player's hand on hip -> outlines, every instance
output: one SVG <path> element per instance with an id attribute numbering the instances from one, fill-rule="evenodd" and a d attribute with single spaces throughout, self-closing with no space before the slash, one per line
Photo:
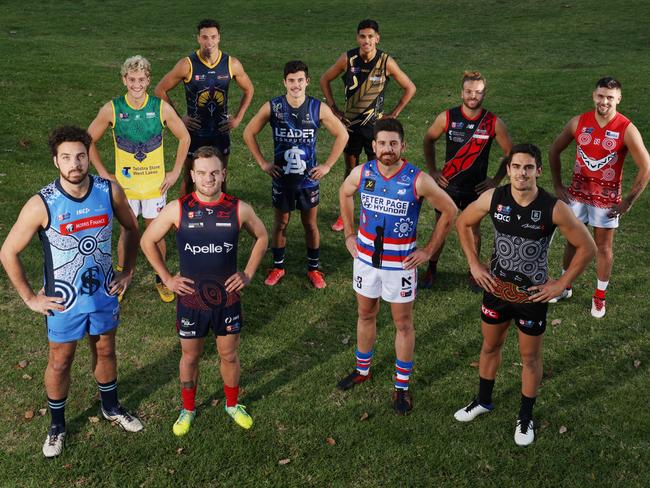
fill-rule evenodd
<path id="1" fill-rule="evenodd" d="M 358 257 L 358 253 L 356 239 L 356 234 L 349 234 L 345 239 L 345 244 L 348 251 L 354 259 Z"/>
<path id="2" fill-rule="evenodd" d="M 163 182 L 159 188 L 161 195 L 165 195 L 168 189 L 172 187 L 177 181 L 179 177 L 179 174 L 172 172 L 170 172 L 165 175 Z"/>
<path id="3" fill-rule="evenodd" d="M 46 296 L 42 288 L 38 293 L 24 303 L 33 311 L 47 316 L 51 315 L 50 311 L 57 311 L 61 312 L 65 310 L 65 308 L 63 304 L 64 298 L 60 297 L 54 297 Z"/>
<path id="4" fill-rule="evenodd" d="M 168 289 L 181 296 L 191 294 L 195 292 L 194 286 L 194 281 L 188 278 L 182 277 L 179 273 L 164 281 L 164 284 Z"/>
<path id="5" fill-rule="evenodd" d="M 480 194 L 488 190 L 496 187 L 496 185 L 493 179 L 489 177 L 486 178 L 486 179 L 476 185 L 475 188 L 476 193 Z"/>
<path id="6" fill-rule="evenodd" d="M 429 261 L 431 254 L 421 249 L 416 249 L 414 252 L 407 256 L 403 263 L 403 268 L 407 270 L 413 269 L 418 267 L 419 265 Z"/>
<path id="7" fill-rule="evenodd" d="M 126 292 L 127 289 L 132 279 L 133 273 L 129 272 L 122 271 L 115 274 L 114 278 L 109 284 L 109 294 L 114 295 Z"/>
<path id="8" fill-rule="evenodd" d="M 443 176 L 442 171 L 435 170 L 437 171 L 431 171 L 431 175 L 435 182 L 442 188 L 446 188 L 448 185 L 448 180 Z"/>
<path id="9" fill-rule="evenodd" d="M 529 292 L 535 292 L 530 295 L 529 300 L 533 302 L 539 302 L 544 303 L 562 294 L 565 288 L 564 284 L 558 280 L 549 279 L 547 282 L 541 285 L 535 285 L 527 288 Z"/>
<path id="10" fill-rule="evenodd" d="M 623 216 L 628 211 L 630 207 L 624 202 L 626 201 L 623 201 L 619 204 L 613 205 L 610 209 L 607 215 L 610 218 L 614 218 Z"/>
<path id="11" fill-rule="evenodd" d="M 200 120 L 196 118 L 194 118 L 188 115 L 184 115 L 181 119 L 183 123 L 184 123 L 188 130 L 193 131 L 197 130 L 201 128 Z"/>
<path id="12" fill-rule="evenodd" d="M 565 186 L 561 185 L 555 185 L 554 187 L 556 195 L 559 199 L 568 204 L 570 203 L 570 194 Z"/>
<path id="13" fill-rule="evenodd" d="M 496 282 L 489 269 L 484 263 L 479 263 L 473 266 L 470 266 L 470 272 L 475 281 L 485 290 L 493 294 L 497 286 Z"/>
<path id="14" fill-rule="evenodd" d="M 310 178 L 315 180 L 319 180 L 329 173 L 331 168 L 329 166 L 325 165 L 318 165 L 310 170 L 309 175 Z"/>
<path id="15" fill-rule="evenodd" d="M 238 292 L 250 283 L 250 279 L 244 272 L 238 271 L 229 277 L 224 283 L 227 293 Z"/>
<path id="16" fill-rule="evenodd" d="M 266 173 L 274 179 L 281 178 L 282 174 L 281 168 L 272 163 L 265 162 L 262 168 L 265 173 Z"/>

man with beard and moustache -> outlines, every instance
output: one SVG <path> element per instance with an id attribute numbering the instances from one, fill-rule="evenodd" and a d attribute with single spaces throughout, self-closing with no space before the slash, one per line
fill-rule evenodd
<path id="1" fill-rule="evenodd" d="M 358 163 L 361 151 L 365 152 L 367 161 L 375 159 L 373 148 L 373 124 L 382 117 L 397 118 L 416 93 L 416 86 L 401 69 L 392 57 L 377 48 L 380 41 L 379 24 L 373 19 L 364 19 L 358 24 L 356 38 L 358 47 L 341 54 L 337 60 L 321 77 L 320 85 L 327 102 L 333 112 L 346 126 L 349 133 L 349 140 L 344 150 L 345 168 L 345 178 L 350 172 Z M 402 90 L 402 95 L 391 113 L 383 114 L 383 107 L 386 87 L 392 77 Z M 345 92 L 345 107 L 342 111 L 337 107 L 331 88 L 331 82 L 341 75 Z M 343 222 L 340 215 L 331 227 L 333 231 L 343 231 Z"/>
<path id="2" fill-rule="evenodd" d="M 87 129 L 93 140 L 90 150 L 90 158 L 99 175 L 108 179 L 115 179 L 124 190 L 136 218 L 141 214 L 146 228 L 166 204 L 166 193 L 179 179 L 190 142 L 189 135 L 180 118 L 169 104 L 154 96 L 149 96 L 147 90 L 151 80 L 151 65 L 147 59 L 137 55 L 126 59 L 121 68 L 122 81 L 128 92 L 104 104 Z M 109 127 L 112 128 L 114 144 L 115 177 L 109 174 L 103 164 L 96 144 Z M 178 140 L 174 167 L 171 172 L 166 172 L 164 156 L 164 130 L 166 126 Z M 157 274 L 154 278 L 155 287 L 162 301 L 168 303 L 174 300 L 175 295 L 162 284 Z M 118 245 L 118 272 L 123 265 L 124 258 Z M 163 240 L 159 244 L 163 257 L 167 251 Z M 118 298 L 121 302 L 126 290 L 122 290 Z M 124 237 L 120 230 L 120 243 Z"/>
<path id="3" fill-rule="evenodd" d="M 9 278 L 19 295 L 30 309 L 44 315 L 47 329 L 49 351 L 44 380 L 51 417 L 48 435 L 42 449 L 44 456 L 49 458 L 61 455 L 66 434 L 65 407 L 70 384 L 70 372 L 77 344 L 87 333 L 92 357 L 92 368 L 99 389 L 102 415 L 128 431 L 135 432 L 143 429 L 142 423 L 119 404 L 117 392 L 117 370 L 115 350 L 115 334 L 120 321 L 117 294 L 127 287 L 133 275 L 139 235 L 137 223 L 122 189 L 114 182 L 88 174 L 89 161 L 88 152 L 92 139 L 87 132 L 76 127 L 61 127 L 50 133 L 49 144 L 54 162 L 60 173 L 59 178 L 42 189 L 25 204 L 2 246 L 0 258 Z M 44 255 L 44 288 L 35 294 L 19 258 L 37 232 L 42 243 Z M 114 274 L 112 266 L 111 245 L 113 215 L 126 231 L 121 242 L 125 263 L 123 271 Z"/>
<path id="4" fill-rule="evenodd" d="M 199 371 L 199 362 L 208 332 L 212 330 L 216 337 L 216 346 L 220 359 L 220 368 L 225 396 L 225 410 L 239 426 L 249 430 L 253 423 L 252 418 L 238 402 L 240 373 L 238 350 L 240 333 L 243 324 L 239 292 L 250 283 L 265 252 L 268 240 L 266 229 L 251 207 L 234 196 L 222 192 L 221 187 L 226 171 L 220 153 L 214 147 L 201 147 L 194 151 L 190 168 L 195 191 L 167 205 L 142 236 L 141 247 L 148 260 L 169 288 L 178 294 L 176 324 L 181 346 L 179 373 L 181 385 L 182 409 L 172 429 L 175 435 L 180 436 L 187 434 L 196 415 L 195 402 Z M 173 228 L 177 229 L 176 233 L 180 272 L 174 275 L 170 273 L 156 244 Z M 243 227 L 255 241 L 243 272 L 237 270 L 237 254 L 240 231 Z"/>
<path id="5" fill-rule="evenodd" d="M 347 390 L 371 378 L 370 368 L 376 336 L 376 322 L 381 298 L 390 303 L 393 320 L 396 328 L 395 345 L 396 357 L 393 408 L 398 415 L 405 415 L 412 409 L 413 403 L 409 388 L 415 345 L 415 331 L 413 321 L 413 307 L 417 286 L 417 266 L 426 262 L 441 245 L 449 231 L 457 209 L 450 197 L 442 191 L 431 177 L 401 158 L 405 148 L 403 127 L 397 119 L 380 119 L 374 126 L 373 149 L 378 158 L 353 169 L 340 188 L 340 206 L 345 228 L 345 245 L 354 259 L 353 284 L 358 304 L 356 368 L 338 383 L 337 388 Z M 416 248 L 417 225 L 422 199 L 427 200 L 440 214 L 429 242 L 421 249 Z M 360 220 L 358 232 L 354 231 L 354 194 L 360 192 Z"/>
<path id="6" fill-rule="evenodd" d="M 328 174 L 342 152 L 348 139 L 345 128 L 328 107 L 319 100 L 305 94 L 310 81 L 308 67 L 303 61 L 293 60 L 285 64 L 283 82 L 287 93 L 274 98 L 264 104 L 244 129 L 244 141 L 261 169 L 272 178 L 272 203 L 274 211 L 274 225 L 272 231 L 272 243 L 273 265 L 264 282 L 267 286 L 276 286 L 285 274 L 286 233 L 292 211 L 299 210 L 304 230 L 307 250 L 307 277 L 313 288 L 322 289 L 327 285 L 320 267 L 320 234 L 317 221 L 317 214 L 320 201 L 320 180 Z M 317 139 L 321 123 L 335 139 L 328 156 L 322 164 L 317 163 Z M 271 126 L 274 145 L 274 162 L 267 161 L 261 151 L 256 138 L 267 123 Z"/>
<path id="7" fill-rule="evenodd" d="M 506 173 L 505 165 L 501 164 L 493 179 L 487 176 L 490 151 L 494 138 L 506 156 L 513 145 L 506 127 L 502 120 L 482 107 L 486 91 L 486 78 L 478 71 L 464 71 L 461 83 L 461 105 L 447 110 L 438 115 L 426 133 L 424 140 L 424 153 L 429 171 L 439 186 L 449 194 L 459 209 L 463 210 L 483 192 L 498 185 Z M 436 278 L 437 264 L 444 244 L 431 258 L 428 269 L 420 284 L 420 288 L 431 288 Z M 435 143 L 444 133 L 446 144 L 445 164 L 439 170 L 436 165 Z M 473 230 L 475 246 L 479 254 L 481 242 L 480 229 L 477 225 Z M 469 273 L 469 284 L 471 289 L 478 292 L 480 289 Z"/>
<path id="8" fill-rule="evenodd" d="M 522 368 L 521 402 L 514 438 L 516 444 L 522 446 L 529 445 L 534 439 L 533 409 L 543 372 L 542 353 L 543 334 L 546 328 L 548 302 L 583 271 L 595 254 L 595 244 L 584 226 L 580 225 L 568 206 L 536 185 L 542 169 L 540 148 L 531 144 L 514 145 L 504 161 L 511 184 L 484 191 L 459 217 L 456 225 L 462 248 L 466 256 L 473 276 L 484 291 L 481 313 L 481 328 L 483 339 L 479 363 L 479 391 L 477 397 L 465 407 L 457 411 L 454 416 L 457 421 L 468 422 L 493 409 L 492 395 L 496 374 L 501 362 L 501 354 L 511 321 L 517 326 Z M 556 227 L 575 248 L 576 252 L 565 273 L 558 281 L 548 277 L 548 249 Z M 495 229 L 494 250 L 489 266 L 483 263 L 474 244 L 473 230 L 488 213 Z"/>
<path id="9" fill-rule="evenodd" d="M 168 93 L 182 82 L 184 86 L 187 109 L 187 113 L 182 119 L 190 133 L 191 141 L 188 157 L 192 155 L 193 151 L 202 146 L 212 146 L 217 148 L 222 155 L 222 159 L 226 169 L 231 149 L 231 140 L 230 133 L 240 125 L 247 110 L 253 99 L 254 87 L 241 62 L 220 49 L 221 37 L 221 25 L 213 19 L 202 19 L 197 26 L 197 42 L 200 48 L 188 56 L 181 59 L 175 65 L 160 81 L 154 90 L 156 96 L 173 105 Z M 238 109 L 232 115 L 228 108 L 229 86 L 233 79 L 242 93 Z M 188 169 L 181 184 L 181 196 L 192 191 L 192 182 L 189 178 L 190 172 Z M 225 179 L 221 188 L 226 191 Z M 191 157 L 187 158 L 187 164 L 191 164 Z"/>
<path id="10" fill-rule="evenodd" d="M 594 238 L 598 249 L 596 260 L 597 284 L 592 300 L 591 315 L 597 319 L 605 316 L 605 297 L 613 266 L 613 243 L 615 230 L 619 224 L 619 219 L 629 211 L 650 180 L 650 157 L 638 129 L 624 116 L 616 111 L 621 99 L 621 83 L 610 76 L 598 80 L 592 95 L 595 109 L 574 117 L 569 121 L 551 147 L 549 154 L 549 160 L 553 182 L 557 196 L 568 204 L 580 221 L 593 227 Z M 574 139 L 576 143 L 576 155 L 572 182 L 568 188 L 564 187 L 562 180 L 560 155 Z M 622 176 L 624 161 L 629 150 L 638 170 L 629 194 L 622 199 Z M 563 259 L 563 273 L 576 250 L 567 242 Z M 552 303 L 572 296 L 571 281 L 567 287 Z"/>

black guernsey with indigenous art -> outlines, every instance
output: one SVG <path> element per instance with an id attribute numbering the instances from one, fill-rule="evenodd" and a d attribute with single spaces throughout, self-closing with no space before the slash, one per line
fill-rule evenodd
<path id="1" fill-rule="evenodd" d="M 187 114 L 200 120 L 201 128 L 191 131 L 191 136 L 210 137 L 219 133 L 219 126 L 227 121 L 228 115 L 228 90 L 231 79 L 230 55 L 220 52 L 219 56 L 214 64 L 209 64 L 197 51 L 187 57 L 191 67 L 189 77 L 184 82 L 187 106 Z"/>
<path id="2" fill-rule="evenodd" d="M 372 127 L 377 119 L 381 117 L 383 106 L 385 89 L 389 79 L 386 72 L 389 55 L 378 49 L 372 60 L 365 62 L 360 55 L 359 48 L 347 51 L 347 68 L 342 77 L 345 87 L 345 96 L 346 100 L 345 115 L 349 130 L 355 130 L 360 127 L 367 126 Z"/>
<path id="3" fill-rule="evenodd" d="M 214 202 L 201 202 L 193 192 L 180 199 L 180 220 L 176 238 L 179 255 L 180 275 L 194 281 L 195 293 L 178 297 L 181 304 L 189 308 L 201 310 L 208 310 L 231 305 L 239 301 L 239 293 L 227 293 L 224 287 L 224 282 L 237 271 L 237 255 L 239 232 L 240 227 L 238 213 L 239 201 L 236 197 L 223 193 L 220 199 Z"/>
<path id="4" fill-rule="evenodd" d="M 548 251 L 555 228 L 552 217 L 556 199 L 540 187 L 536 199 L 525 207 L 518 205 L 512 196 L 510 184 L 496 188 L 491 201 L 490 214 L 495 232 L 494 249 L 490 269 L 497 282 L 497 286 L 493 295 L 506 301 L 516 303 L 527 302 L 529 296 L 528 287 L 545 283 L 548 278 Z"/>
<path id="5" fill-rule="evenodd" d="M 490 149 L 496 133 L 496 116 L 484 109 L 475 119 L 466 118 L 461 106 L 447 110 L 446 115 L 446 156 L 442 174 L 450 182 L 445 191 L 451 195 L 461 197 L 476 196 L 475 186 L 486 179 L 487 175 Z"/>

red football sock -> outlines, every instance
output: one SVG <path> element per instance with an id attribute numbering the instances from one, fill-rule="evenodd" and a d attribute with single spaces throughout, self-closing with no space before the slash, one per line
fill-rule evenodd
<path id="1" fill-rule="evenodd" d="M 235 407 L 238 402 L 239 387 L 238 385 L 234 387 L 230 387 L 224 384 L 224 387 L 223 387 L 226 399 L 226 407 Z"/>
<path id="2" fill-rule="evenodd" d="M 605 300 L 606 292 L 605 290 L 596 289 L 594 295 L 594 297 L 602 300 Z"/>
<path id="3" fill-rule="evenodd" d="M 195 407 L 196 385 L 193 389 L 186 388 L 182 388 L 181 391 L 182 398 L 183 408 L 188 411 L 195 411 Z"/>

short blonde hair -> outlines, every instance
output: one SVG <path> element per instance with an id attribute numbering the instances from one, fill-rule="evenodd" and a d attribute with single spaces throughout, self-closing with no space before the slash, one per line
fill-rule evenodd
<path id="1" fill-rule="evenodd" d="M 147 59 L 140 55 L 135 55 L 125 60 L 121 68 L 121 75 L 122 77 L 126 76 L 128 72 L 141 70 L 145 71 L 146 74 L 149 78 L 151 75 L 151 64 Z"/>
<path id="2" fill-rule="evenodd" d="M 463 72 L 463 77 L 461 83 L 461 87 L 464 87 L 465 82 L 470 81 L 483 81 L 484 85 L 487 86 L 487 82 L 485 78 L 480 71 L 476 70 L 467 70 Z"/>

